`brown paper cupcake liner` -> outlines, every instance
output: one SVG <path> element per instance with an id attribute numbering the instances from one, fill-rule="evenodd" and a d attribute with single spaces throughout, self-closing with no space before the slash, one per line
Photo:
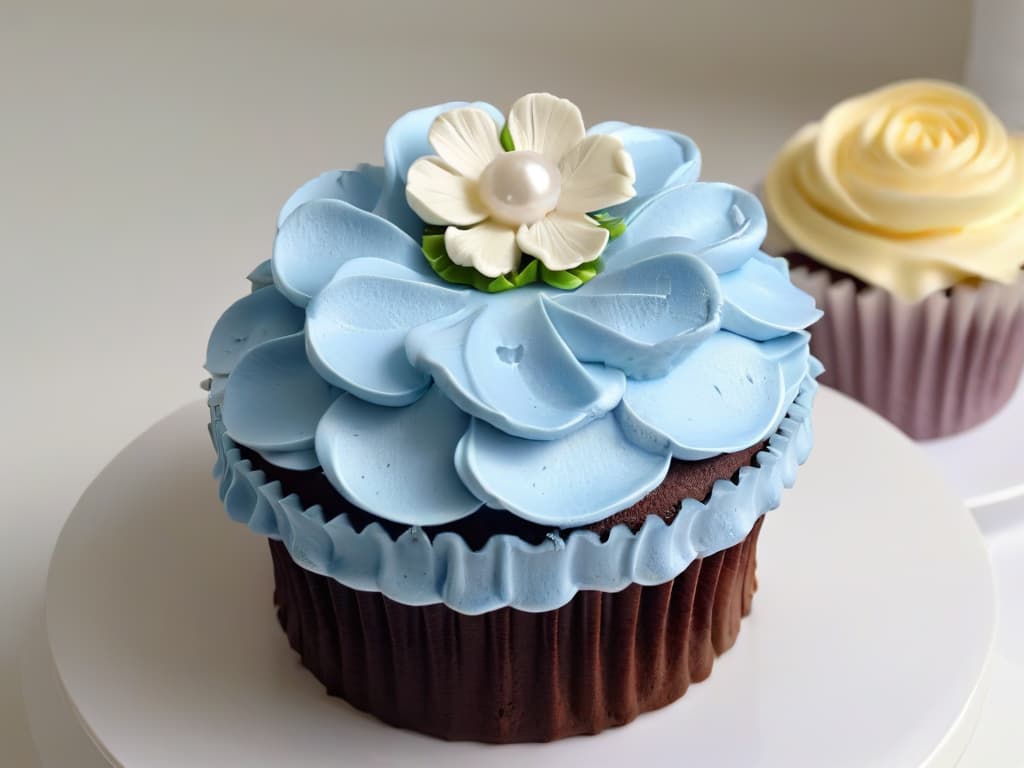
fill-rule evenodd
<path id="1" fill-rule="evenodd" d="M 979 284 L 961 284 L 910 305 L 881 288 L 857 286 L 853 280 L 824 269 L 810 269 L 801 265 L 790 272 L 795 285 L 812 294 L 825 315 L 812 329 L 811 351 L 826 367 L 820 382 L 840 390 L 867 405 L 915 439 L 931 439 L 964 431 L 994 416 L 1013 395 L 1024 364 L 1024 274 L 1010 285 L 986 281 Z"/>
<path id="2" fill-rule="evenodd" d="M 358 591 L 296 565 L 281 542 L 270 540 L 279 620 L 303 663 L 334 695 L 390 724 L 450 740 L 470 740 L 498 743 L 548 741 L 578 734 L 591 734 L 632 721 L 641 713 L 668 705 L 683 695 L 690 684 L 708 678 L 714 658 L 736 642 L 741 617 L 749 613 L 755 587 L 755 553 L 762 517 L 742 543 L 694 562 L 674 580 L 655 586 L 632 585 L 617 593 L 582 591 L 561 608 L 537 614 L 506 608 L 478 615 L 461 614 L 441 604 L 415 607 L 397 603 L 376 592 Z"/>

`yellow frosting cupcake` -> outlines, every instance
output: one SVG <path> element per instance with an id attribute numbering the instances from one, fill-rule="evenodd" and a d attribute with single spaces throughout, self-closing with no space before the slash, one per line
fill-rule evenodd
<path id="1" fill-rule="evenodd" d="M 934 437 L 965 429 L 993 415 L 1013 393 L 1024 359 L 1024 136 L 1013 136 L 979 98 L 958 85 L 932 80 L 903 81 L 839 103 L 820 121 L 803 126 L 779 151 L 766 178 L 763 193 L 771 224 L 770 251 L 794 257 L 794 281 L 814 294 L 827 316 L 816 328 L 812 349 L 830 369 L 824 380 L 870 405 L 915 437 Z"/>

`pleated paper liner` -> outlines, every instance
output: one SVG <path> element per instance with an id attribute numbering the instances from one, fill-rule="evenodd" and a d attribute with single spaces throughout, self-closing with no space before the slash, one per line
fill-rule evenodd
<path id="1" fill-rule="evenodd" d="M 1014 283 L 1007 285 L 986 281 L 976 284 L 964 283 L 910 305 L 881 288 L 857 286 L 849 277 L 841 277 L 828 270 L 800 266 L 791 271 L 792 282 L 812 295 L 825 315 L 812 329 L 811 351 L 826 367 L 820 382 L 838 389 L 865 404 L 915 439 L 931 439 L 964 431 L 994 416 L 1013 395 L 1024 365 L 1024 271 Z"/>
<path id="2" fill-rule="evenodd" d="M 302 662 L 332 694 L 392 725 L 447 739 L 498 743 L 547 741 L 580 734 L 591 734 L 632 721 L 641 713 L 665 706 L 682 696 L 690 685 L 709 677 L 714 658 L 734 645 L 742 617 L 750 611 L 755 584 L 755 556 L 761 517 L 744 542 L 694 562 L 674 580 L 655 586 L 632 585 L 617 593 L 582 591 L 560 609 L 535 614 L 508 608 L 468 616 L 439 604 L 417 607 L 400 604 L 376 592 L 355 590 L 296 565 L 281 542 L 270 540 L 279 620 Z"/>

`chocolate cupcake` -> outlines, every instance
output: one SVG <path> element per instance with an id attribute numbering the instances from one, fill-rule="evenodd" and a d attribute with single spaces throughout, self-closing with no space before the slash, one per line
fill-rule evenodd
<path id="1" fill-rule="evenodd" d="M 753 597 L 756 544 L 763 514 L 776 506 L 811 447 L 810 411 L 820 367 L 810 355 L 806 327 L 820 316 L 811 299 L 791 285 L 784 262 L 759 251 L 767 223 L 756 198 L 727 185 L 696 182 L 700 156 L 689 138 L 617 122 L 585 129 L 577 107 L 547 94 L 532 94 L 514 103 L 507 120 L 490 105 L 455 103 L 410 112 L 387 131 L 384 166 L 327 173 L 298 189 L 281 212 L 272 260 L 250 274 L 253 291 L 230 307 L 215 326 L 208 348 L 211 419 L 221 497 L 230 516 L 271 540 L 277 611 L 290 643 L 329 692 L 393 724 L 444 738 L 497 742 L 542 741 L 599 731 L 671 702 L 710 673 L 713 657 L 731 647 Z"/>
<path id="2" fill-rule="evenodd" d="M 937 438 L 967 429 L 995 415 L 1015 391 L 1024 363 L 1024 137 L 1010 135 L 985 105 L 968 91 L 948 83 L 926 80 L 901 82 L 837 104 L 820 122 L 803 127 L 779 152 L 762 190 L 771 225 L 767 249 L 792 261 L 794 283 L 813 295 L 826 316 L 813 330 L 812 351 L 826 366 L 822 381 L 862 401 L 916 439 Z"/>

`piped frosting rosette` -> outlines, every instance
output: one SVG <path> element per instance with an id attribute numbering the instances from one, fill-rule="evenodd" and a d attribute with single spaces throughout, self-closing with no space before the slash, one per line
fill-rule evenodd
<path id="1" fill-rule="evenodd" d="M 964 88 L 940 81 L 916 80 L 897 83 L 837 104 L 818 122 L 805 126 L 780 150 L 764 183 L 764 198 L 772 222 L 766 250 L 774 254 L 799 253 L 816 263 L 793 270 L 793 282 L 813 295 L 826 316 L 815 328 L 811 349 L 827 368 L 822 380 L 865 403 L 917 439 L 935 438 L 967 429 L 995 415 L 1015 391 L 1024 363 L 1024 137 L 1011 135 L 984 103 Z"/>
<path id="2" fill-rule="evenodd" d="M 733 186 L 697 182 L 700 160 L 695 144 L 681 134 L 609 122 L 584 132 L 578 110 L 568 102 L 541 93 L 516 102 L 507 121 L 490 105 L 453 103 L 410 112 L 387 131 L 384 166 L 327 173 L 298 189 L 282 210 L 271 262 L 251 274 L 254 291 L 228 308 L 211 333 L 206 366 L 213 376 L 211 403 L 221 489 L 230 514 L 263 534 L 284 540 L 297 563 L 358 589 L 375 590 L 410 605 L 441 602 L 468 614 L 508 605 L 536 612 L 559 607 L 580 589 L 617 590 L 632 582 L 655 584 L 674 578 L 694 559 L 741 542 L 761 514 L 775 505 L 810 446 L 809 409 L 820 367 L 809 354 L 807 327 L 820 316 L 811 298 L 791 285 L 784 263 L 758 250 L 767 225 L 757 199 Z M 638 501 L 662 482 L 673 459 L 696 460 L 746 448 L 768 439 L 768 446 L 736 481 L 719 481 L 707 501 L 686 500 L 671 524 L 652 518 L 637 532 L 618 527 L 604 540 L 588 531 L 559 532 L 606 518 Z M 357 532 L 343 515 L 327 521 L 320 507 L 308 508 L 241 457 L 241 445 L 283 469 L 320 469 L 343 498 L 379 518 L 410 527 L 395 541 L 376 523 Z M 422 530 L 473 515 L 485 505 L 552 529 L 547 544 L 530 545 L 503 533 L 475 552 L 452 532 L 429 537 Z M 430 189 L 418 184 L 426 164 L 433 166 Z M 528 182 L 541 192 L 516 198 Z"/>

